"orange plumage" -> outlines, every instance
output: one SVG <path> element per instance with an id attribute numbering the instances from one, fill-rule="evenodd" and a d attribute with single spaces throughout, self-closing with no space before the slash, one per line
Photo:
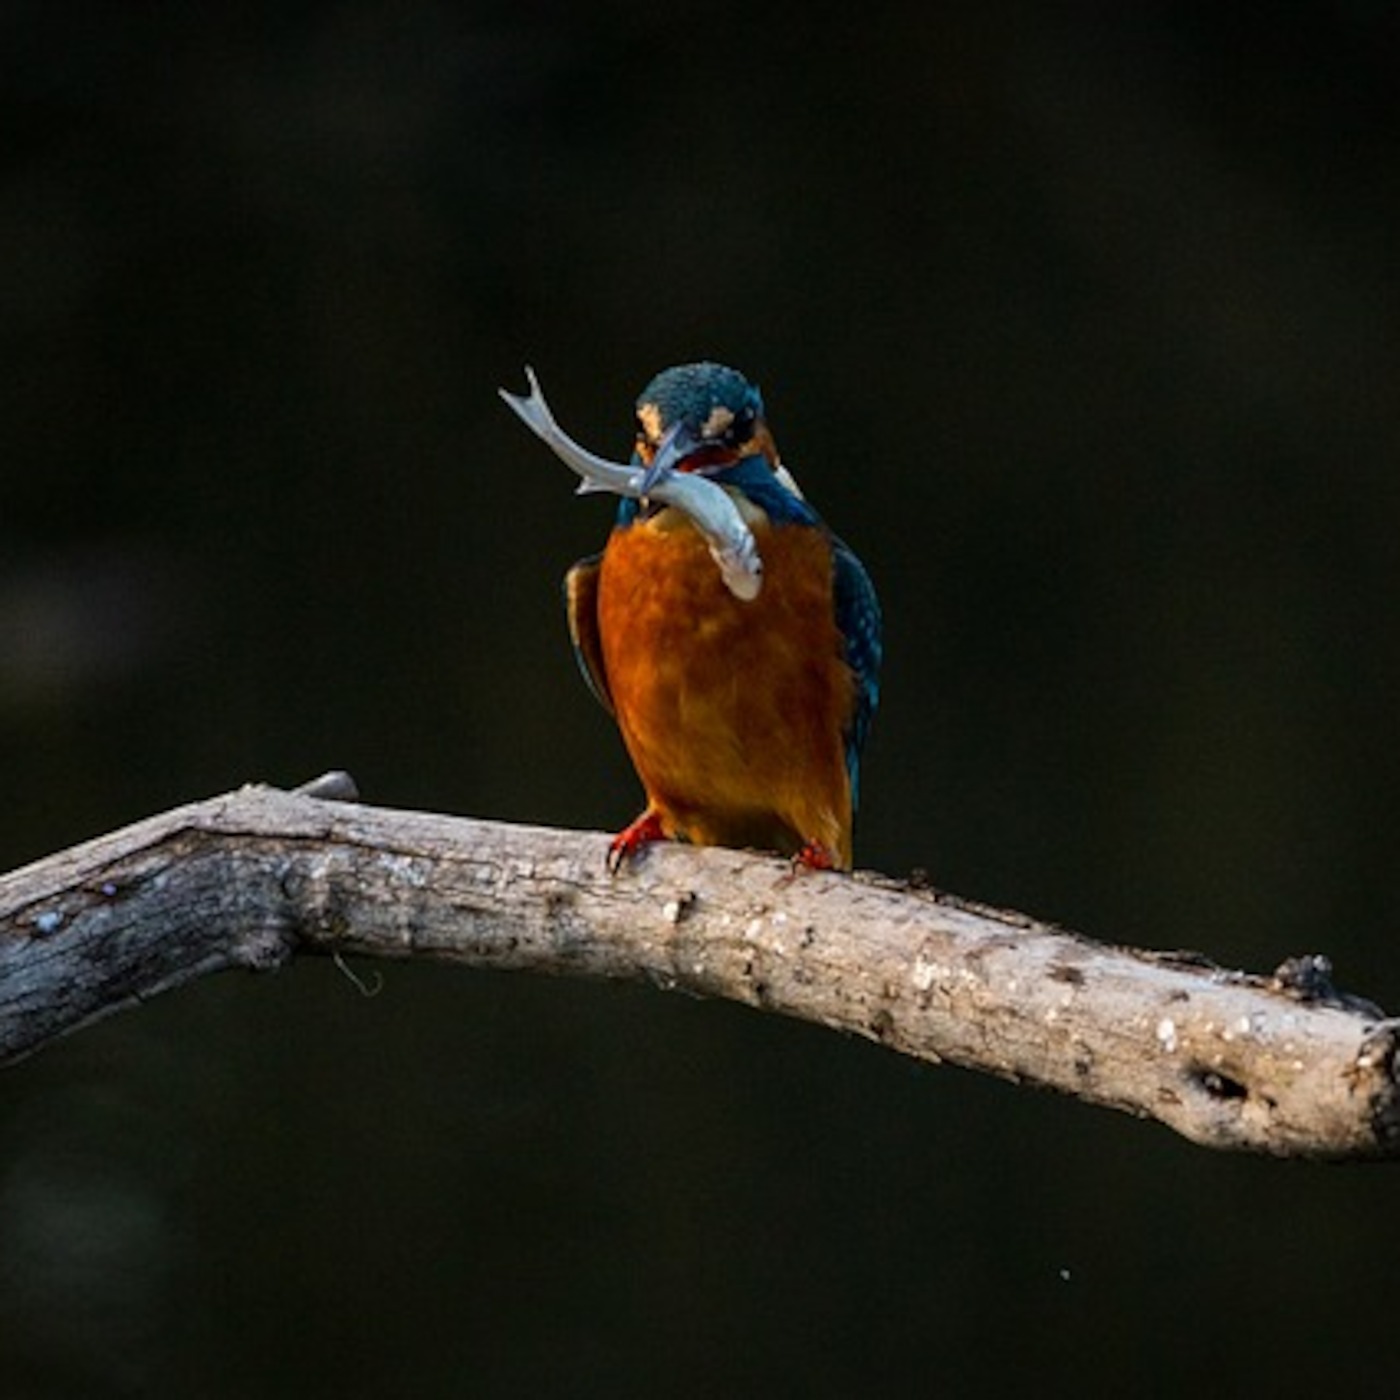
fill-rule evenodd
<path id="1" fill-rule="evenodd" d="M 702 844 L 763 847 L 794 855 L 816 842 L 844 869 L 851 864 L 852 802 L 842 734 L 853 706 L 853 677 L 844 660 L 833 607 L 831 545 L 817 530 L 756 524 L 755 537 L 766 568 L 759 598 L 743 602 L 727 591 L 704 542 L 688 521 L 671 510 L 614 531 L 601 563 L 596 612 L 604 666 L 622 737 L 664 834 Z"/>

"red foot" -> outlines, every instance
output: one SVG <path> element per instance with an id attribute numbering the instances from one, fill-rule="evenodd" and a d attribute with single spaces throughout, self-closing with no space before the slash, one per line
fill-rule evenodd
<path id="1" fill-rule="evenodd" d="M 814 840 L 808 840 L 793 858 L 794 865 L 816 870 L 835 870 L 839 868 L 835 855 L 825 846 Z"/>
<path id="2" fill-rule="evenodd" d="M 655 842 L 668 839 L 659 814 L 654 809 L 649 809 L 615 836 L 610 844 L 606 862 L 608 871 L 613 875 L 644 847 Z"/>

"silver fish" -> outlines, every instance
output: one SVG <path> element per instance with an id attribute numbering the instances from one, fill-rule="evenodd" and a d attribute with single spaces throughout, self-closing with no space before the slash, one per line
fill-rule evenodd
<path id="1" fill-rule="evenodd" d="M 728 492 L 702 475 L 668 469 L 647 489 L 646 496 L 681 510 L 702 534 L 730 592 L 745 602 L 757 598 L 762 582 L 762 561 L 754 536 Z M 603 491 L 641 500 L 645 469 L 616 463 L 591 453 L 567 435 L 554 418 L 532 368 L 525 367 L 531 393 L 525 397 L 500 389 L 501 398 L 546 445 L 581 478 L 578 493 Z"/>

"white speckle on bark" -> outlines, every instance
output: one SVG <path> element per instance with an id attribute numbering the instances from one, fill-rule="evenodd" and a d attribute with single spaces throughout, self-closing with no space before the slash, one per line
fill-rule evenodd
<path id="1" fill-rule="evenodd" d="M 382 867 L 391 878 L 414 888 L 425 888 L 428 883 L 426 872 L 419 862 L 410 857 L 393 853 L 382 853 L 379 858 Z"/>
<path id="2" fill-rule="evenodd" d="M 921 954 L 916 957 L 911 973 L 911 983 L 920 992 L 927 992 L 941 976 L 946 976 L 948 970 L 927 959 Z"/>

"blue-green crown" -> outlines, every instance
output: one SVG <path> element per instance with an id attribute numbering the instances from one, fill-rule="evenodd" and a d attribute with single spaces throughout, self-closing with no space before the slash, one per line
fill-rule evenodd
<path id="1" fill-rule="evenodd" d="M 714 362 L 699 362 L 672 367 L 661 372 L 649 383 L 637 400 L 638 410 L 654 406 L 660 417 L 660 426 L 663 430 L 682 422 L 698 435 L 713 420 L 716 408 L 727 410 L 734 420 L 752 422 L 763 415 L 763 403 L 758 389 L 736 370 Z"/>

